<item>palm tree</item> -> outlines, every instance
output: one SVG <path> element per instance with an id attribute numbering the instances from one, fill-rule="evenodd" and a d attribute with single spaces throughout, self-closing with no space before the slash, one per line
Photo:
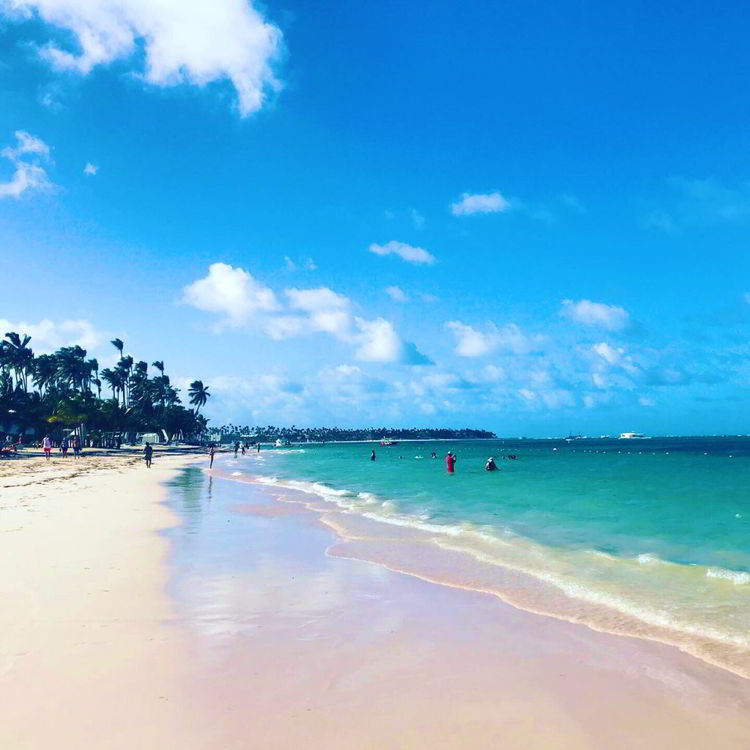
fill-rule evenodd
<path id="1" fill-rule="evenodd" d="M 200 408 L 205 405 L 210 395 L 208 386 L 204 386 L 202 380 L 196 380 L 191 383 L 188 390 L 189 400 L 192 405 L 196 406 L 196 414 L 198 413 Z"/>
<path id="2" fill-rule="evenodd" d="M 5 335 L 7 342 L 5 346 L 5 357 L 8 361 L 11 368 L 14 370 L 16 378 L 16 385 L 21 384 L 25 393 L 27 390 L 27 378 L 32 369 L 33 363 L 33 351 L 28 347 L 31 337 L 25 334 L 22 338 L 17 332 L 7 332 Z"/>
<path id="3" fill-rule="evenodd" d="M 164 375 L 164 362 L 160 360 L 159 360 L 152 362 L 152 366 L 158 370 L 159 370 L 162 376 Z"/>
<path id="4" fill-rule="evenodd" d="M 110 342 L 119 352 L 121 359 L 123 355 L 124 343 L 120 338 L 116 338 Z"/>

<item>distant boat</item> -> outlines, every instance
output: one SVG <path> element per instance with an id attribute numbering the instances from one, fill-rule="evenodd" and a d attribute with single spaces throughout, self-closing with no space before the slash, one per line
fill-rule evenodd
<path id="1" fill-rule="evenodd" d="M 393 446 L 398 444 L 398 441 L 395 441 L 391 439 L 383 437 L 380 441 L 380 446 L 386 447 L 389 446 Z"/>
<path id="2" fill-rule="evenodd" d="M 645 439 L 646 437 L 643 433 L 629 432 L 624 432 L 619 435 L 619 439 Z"/>
<path id="3" fill-rule="evenodd" d="M 565 438 L 566 442 L 571 442 L 575 440 L 578 440 L 585 439 L 585 437 L 586 436 L 569 434 L 569 436 Z"/>

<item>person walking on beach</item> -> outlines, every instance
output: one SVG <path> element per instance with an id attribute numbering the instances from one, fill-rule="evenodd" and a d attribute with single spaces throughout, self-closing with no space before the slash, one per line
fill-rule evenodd
<path id="1" fill-rule="evenodd" d="M 64 437 L 60 445 L 60 449 L 62 453 L 63 457 L 67 457 L 67 455 L 69 447 L 69 442 L 67 437 Z"/>
<path id="2" fill-rule="evenodd" d="M 257 452 L 259 453 L 261 449 L 261 445 L 260 440 L 257 444 Z"/>
<path id="3" fill-rule="evenodd" d="M 144 455 L 146 466 L 147 468 L 151 468 L 152 461 L 153 449 L 149 442 L 147 442 L 144 448 Z"/>
<path id="4" fill-rule="evenodd" d="M 42 445 L 45 456 L 45 459 L 49 460 L 51 458 L 52 442 L 48 435 L 45 435 L 42 441 Z"/>
<path id="5" fill-rule="evenodd" d="M 376 459 L 376 453 L 374 449 L 373 449 L 371 453 L 370 461 L 375 461 Z"/>
<path id="6" fill-rule="evenodd" d="M 236 460 L 237 456 L 239 449 L 239 447 L 240 445 L 238 440 L 234 445 L 234 456 Z"/>
<path id="7" fill-rule="evenodd" d="M 450 450 L 444 458 L 445 467 L 448 473 L 455 473 L 455 467 L 456 457 Z"/>
<path id="8" fill-rule="evenodd" d="M 76 435 L 73 439 L 73 444 L 74 458 L 76 459 L 80 458 L 81 450 L 81 443 L 80 438 Z"/>
<path id="9" fill-rule="evenodd" d="M 210 458 L 210 463 L 209 467 L 211 470 L 213 465 L 215 454 L 215 447 L 212 445 L 209 452 Z"/>

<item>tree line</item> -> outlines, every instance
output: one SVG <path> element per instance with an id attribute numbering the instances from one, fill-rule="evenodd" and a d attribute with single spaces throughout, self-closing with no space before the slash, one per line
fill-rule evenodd
<path id="1" fill-rule="evenodd" d="M 327 427 L 299 428 L 295 425 L 288 427 L 279 427 L 271 425 L 261 426 L 241 426 L 230 424 L 217 429 L 221 442 L 229 442 L 246 439 L 263 442 L 273 442 L 278 439 L 292 443 L 309 442 L 352 441 L 370 441 L 379 440 L 384 437 L 392 440 L 481 439 L 496 439 L 497 435 L 491 431 L 467 428 L 460 429 L 440 428 L 395 428 L 383 427 L 349 428 Z"/>
<path id="2" fill-rule="evenodd" d="M 137 433 L 158 432 L 168 439 L 198 440 L 206 432 L 207 420 L 200 412 L 210 396 L 209 388 L 199 380 L 192 381 L 187 392 L 191 409 L 181 405 L 179 390 L 172 385 L 161 359 L 150 364 L 157 374 L 149 376 L 149 364 L 124 353 L 125 343 L 119 338 L 110 341 L 120 355 L 115 367 L 100 369 L 97 359 L 88 357 L 85 349 L 78 345 L 62 347 L 52 354 L 35 355 L 30 346 L 31 336 L 9 331 L 0 342 L 0 437 L 30 436 L 35 441 L 47 433 L 54 439 L 75 430 L 94 445 L 108 444 L 116 438 L 132 442 Z"/>

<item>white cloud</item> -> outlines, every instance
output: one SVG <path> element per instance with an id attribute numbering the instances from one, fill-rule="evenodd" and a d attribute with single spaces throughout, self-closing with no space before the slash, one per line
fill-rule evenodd
<path id="1" fill-rule="evenodd" d="M 460 356 L 467 357 L 476 357 L 485 355 L 499 348 L 507 350 L 516 354 L 525 354 L 537 348 L 544 340 L 542 336 L 526 336 L 516 324 L 511 323 L 499 328 L 493 324 L 489 324 L 486 331 L 480 331 L 459 321 L 446 322 L 445 327 L 453 332 L 456 340 L 455 352 Z"/>
<path id="2" fill-rule="evenodd" d="M 451 321 L 445 324 L 446 328 L 452 331 L 456 339 L 456 353 L 465 357 L 474 357 L 481 356 L 490 352 L 494 347 L 494 343 L 491 335 L 483 333 L 473 328 L 458 321 Z"/>
<path id="3" fill-rule="evenodd" d="M 511 203 L 498 192 L 494 192 L 487 194 L 477 194 L 463 193 L 461 199 L 451 205 L 451 210 L 454 216 L 462 216 L 471 215 L 479 213 L 502 213 L 508 211 L 511 207 Z"/>
<path id="4" fill-rule="evenodd" d="M 393 300 L 397 302 L 404 303 L 409 301 L 409 297 L 400 287 L 396 286 L 389 286 L 384 289 L 387 295 Z"/>
<path id="5" fill-rule="evenodd" d="M 370 245 L 369 251 L 377 255 L 384 256 L 394 254 L 406 261 L 415 264 L 433 264 L 436 260 L 434 256 L 424 249 L 419 247 L 414 247 L 402 242 L 394 241 L 390 241 L 384 245 L 379 245 L 375 243 Z"/>
<path id="6" fill-rule="evenodd" d="M 374 362 L 386 362 L 401 361 L 404 357 L 404 344 L 400 337 L 395 330 L 392 323 L 382 318 L 378 318 L 370 321 L 357 317 L 355 321 L 360 331 L 358 339 L 358 347 L 355 353 L 357 359 Z"/>
<path id="7" fill-rule="evenodd" d="M 98 171 L 98 166 L 92 163 L 88 162 L 84 167 L 83 171 L 85 175 L 90 176 L 95 176 Z"/>
<path id="8" fill-rule="evenodd" d="M 210 266 L 208 275 L 184 287 L 182 301 L 198 309 L 223 315 L 218 327 L 233 326 L 248 326 L 264 333 L 271 339 L 281 340 L 318 332 L 326 333 L 355 349 L 354 356 L 362 361 L 393 362 L 415 365 L 431 364 L 430 360 L 418 350 L 414 344 L 402 339 L 391 322 L 381 318 L 370 320 L 354 315 L 352 302 L 349 298 L 327 287 L 285 289 L 286 307 L 281 304 L 272 290 L 256 280 L 245 270 L 221 263 L 215 263 Z"/>
<path id="9" fill-rule="evenodd" d="M 203 311 L 224 314 L 224 318 L 220 323 L 224 325 L 237 326 L 246 323 L 251 316 L 259 312 L 269 312 L 277 309 L 278 305 L 273 291 L 259 282 L 250 274 L 242 268 L 236 268 L 224 263 L 213 263 L 209 268 L 208 275 L 183 288 L 182 302 Z"/>
<path id="10" fill-rule="evenodd" d="M 567 299 L 563 301 L 560 314 L 578 323 L 589 326 L 596 326 L 614 331 L 624 329 L 629 323 L 629 313 L 622 307 L 593 302 L 585 299 L 577 301 Z"/>
<path id="11" fill-rule="evenodd" d="M 94 349 L 102 343 L 105 337 L 94 326 L 91 322 L 81 319 L 71 319 L 56 321 L 45 318 L 36 323 L 20 321 L 14 322 L 4 319 L 0 319 L 0 339 L 8 332 L 14 331 L 22 335 L 31 335 L 31 341 L 29 345 L 36 354 L 50 353 L 64 346 L 73 346 L 78 345 L 88 350 Z"/>
<path id="12" fill-rule="evenodd" d="M 268 89 L 279 89 L 279 84 L 271 67 L 282 46 L 282 33 L 246 0 L 189 0 L 60 0 L 0 0 L 0 6 L 9 16 L 24 18 L 34 15 L 51 25 L 69 32 L 76 42 L 69 51 L 51 41 L 40 50 L 40 55 L 56 69 L 74 71 L 84 75 L 96 67 L 120 60 L 138 60 L 140 49 L 145 53 L 145 69 L 141 71 L 144 81 L 157 86 L 169 86 L 185 83 L 201 86 L 220 80 L 229 80 L 236 91 L 239 109 L 243 117 L 262 108 Z"/>
<path id="13" fill-rule="evenodd" d="M 0 198 L 7 197 L 19 198 L 24 192 L 43 191 L 49 191 L 55 188 L 50 180 L 45 169 L 39 164 L 39 160 L 48 160 L 50 152 L 49 146 L 40 139 L 22 130 L 15 131 L 16 143 L 15 147 L 5 147 L 0 152 L 0 156 L 11 161 L 14 167 L 14 172 L 9 181 L 0 183 Z"/>

